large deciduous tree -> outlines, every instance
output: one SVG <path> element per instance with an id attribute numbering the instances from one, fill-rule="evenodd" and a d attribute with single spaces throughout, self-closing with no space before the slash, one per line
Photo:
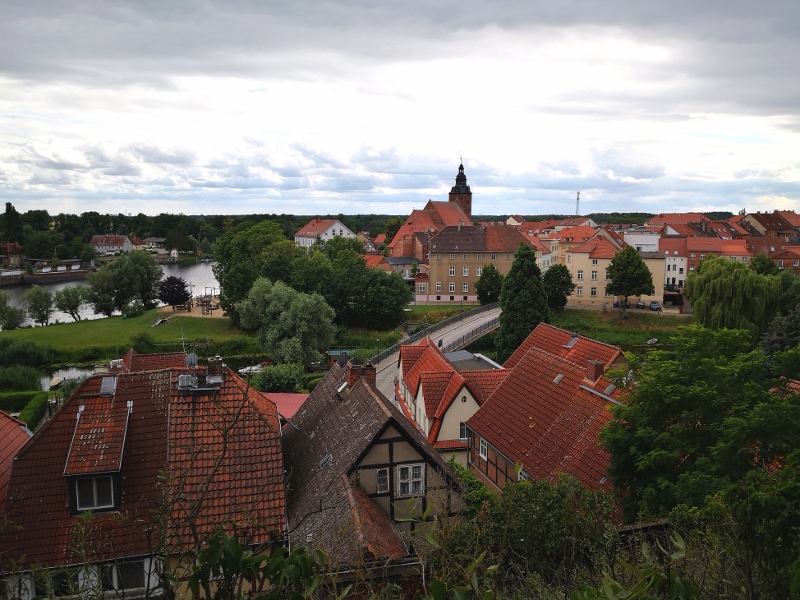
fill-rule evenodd
<path id="1" fill-rule="evenodd" d="M 83 286 L 68 286 L 55 292 L 54 297 L 54 306 L 60 311 L 68 314 L 72 317 L 74 321 L 81 321 L 80 312 L 81 308 L 88 302 L 88 289 Z"/>
<path id="2" fill-rule="evenodd" d="M 606 293 L 625 298 L 623 306 L 627 306 L 629 296 L 649 295 L 654 293 L 652 274 L 640 255 L 633 246 L 627 246 L 615 254 L 611 261 L 607 270 L 610 282 L 606 287 Z"/>
<path id="3" fill-rule="evenodd" d="M 630 521 L 642 513 L 648 516 L 663 516 L 676 505 L 701 506 L 706 496 L 727 488 L 753 470 L 779 468 L 790 453 L 800 446 L 800 398 L 790 389 L 782 375 L 797 372 L 800 351 L 774 354 L 767 362 L 761 351 L 752 351 L 749 331 L 724 329 L 719 331 L 693 326 L 680 328 L 673 338 L 674 350 L 650 352 L 644 362 L 634 360 L 634 384 L 626 404 L 612 407 L 613 419 L 601 433 L 602 442 L 611 455 L 609 472 L 615 486 L 622 494 L 625 518 Z"/>
<path id="4" fill-rule="evenodd" d="M 323 359 L 323 352 L 328 348 L 334 337 L 335 329 L 333 323 L 334 311 L 319 294 L 304 294 L 293 289 L 281 282 L 272 283 L 267 278 L 259 278 L 252 287 L 246 299 L 236 305 L 242 327 L 246 329 L 258 330 L 258 338 L 268 355 L 280 363 L 294 363 L 306 365 Z"/>
<path id="5" fill-rule="evenodd" d="M 764 252 L 760 252 L 754 256 L 750 263 L 750 268 L 760 275 L 777 275 L 780 271 L 776 263 Z"/>
<path id="6" fill-rule="evenodd" d="M 475 289 L 480 305 L 486 305 L 499 301 L 504 277 L 493 264 L 484 265 L 479 279 L 475 283 Z"/>
<path id="7" fill-rule="evenodd" d="M 510 356 L 540 322 L 549 322 L 551 316 L 547 303 L 547 299 L 540 271 L 536 263 L 535 253 L 527 243 L 521 243 L 509 273 L 504 279 L 500 296 L 501 314 L 499 318 L 500 325 L 495 341 L 498 361 L 503 362 Z"/>
<path id="8" fill-rule="evenodd" d="M 109 316 L 116 310 L 121 312 L 126 305 L 138 300 L 146 308 L 155 307 L 159 287 L 163 274 L 162 268 L 149 253 L 142 251 L 132 251 L 119 257 L 111 263 L 104 266 L 99 270 L 86 276 L 90 286 L 89 301 L 94 307 L 96 312 Z"/>
<path id="9" fill-rule="evenodd" d="M 566 266 L 561 264 L 556 264 L 549 267 L 543 276 L 543 283 L 547 296 L 548 306 L 552 309 L 562 309 L 566 306 L 568 296 L 572 293 L 576 286 L 573 282 L 571 274 Z"/>
<path id="10" fill-rule="evenodd" d="M 405 218 L 401 217 L 393 217 L 388 219 L 384 225 L 385 240 L 385 244 L 388 246 L 393 240 L 398 230 L 402 227 L 405 222 Z"/>
<path id="11" fill-rule="evenodd" d="M 16 329 L 23 325 L 27 317 L 24 308 L 11 306 L 10 297 L 6 292 L 0 291 L 0 328 L 5 331 Z"/>
<path id="12" fill-rule="evenodd" d="M 22 295 L 21 299 L 29 315 L 34 321 L 42 326 L 47 326 L 54 309 L 53 306 L 53 296 L 49 291 L 37 285 L 34 285 Z"/>
<path id="13" fill-rule="evenodd" d="M 694 319 L 697 324 L 712 329 L 740 329 L 749 331 L 753 345 L 765 330 L 775 315 L 781 298 L 782 288 L 781 280 L 778 276 L 760 275 L 745 264 L 713 256 L 710 256 L 703 260 L 696 270 L 689 274 L 686 284 L 685 295 L 692 302 Z"/>
<path id="14" fill-rule="evenodd" d="M 166 304 L 170 305 L 175 311 L 175 305 L 180 304 L 184 304 L 191 299 L 191 293 L 185 280 L 176 276 L 168 276 L 160 283 L 158 293 L 158 299 Z"/>

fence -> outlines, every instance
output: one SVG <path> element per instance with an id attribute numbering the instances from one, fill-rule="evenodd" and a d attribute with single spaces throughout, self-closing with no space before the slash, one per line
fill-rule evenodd
<path id="1" fill-rule="evenodd" d="M 466 334 L 447 344 L 441 348 L 442 352 L 451 352 L 458 348 L 466 345 L 470 342 L 480 337 L 484 334 L 495 329 L 499 326 L 499 316 L 493 319 Z"/>
<path id="2" fill-rule="evenodd" d="M 376 365 L 399 350 L 401 344 L 412 344 L 433 333 L 450 325 L 479 314 L 493 310 L 499 306 L 499 303 L 492 303 L 451 317 L 417 332 L 408 338 L 393 345 L 382 351 L 370 359 L 373 365 Z M 484 329 L 488 323 L 475 331 L 482 330 L 487 331 L 489 328 Z M 474 332 L 461 337 L 465 338 L 474 333 Z M 494 325 L 495 327 L 497 319 L 493 319 Z M 456 347 L 449 343 L 448 346 Z"/>

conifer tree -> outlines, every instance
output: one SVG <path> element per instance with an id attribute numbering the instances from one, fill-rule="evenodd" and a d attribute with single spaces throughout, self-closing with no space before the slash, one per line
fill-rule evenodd
<path id="1" fill-rule="evenodd" d="M 500 327 L 495 341 L 498 362 L 504 362 L 517 348 L 540 322 L 549 322 L 551 316 L 547 303 L 547 297 L 542 280 L 541 273 L 536 263 L 535 254 L 529 245 L 522 243 L 517 251 L 510 271 L 504 279 L 500 296 L 501 313 L 500 318 Z"/>

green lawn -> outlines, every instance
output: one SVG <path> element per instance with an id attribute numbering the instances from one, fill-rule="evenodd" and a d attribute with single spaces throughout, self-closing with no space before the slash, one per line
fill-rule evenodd
<path id="1" fill-rule="evenodd" d="M 101 319 L 51 325 L 46 327 L 27 328 L 0 333 L 0 337 L 29 340 L 39 345 L 53 347 L 64 362 L 77 362 L 101 358 L 114 357 L 132 346 L 136 338 L 148 335 L 153 344 L 162 345 L 161 351 L 173 351 L 180 348 L 184 339 L 186 344 L 203 343 L 213 350 L 214 346 L 248 352 L 257 351 L 255 336 L 242 332 L 239 328 L 233 327 L 228 319 L 214 319 L 194 317 L 184 313 L 171 314 L 168 322 L 155 327 L 150 326 L 158 317 L 158 309 L 153 309 L 140 316 L 124 319 L 120 316 Z"/>

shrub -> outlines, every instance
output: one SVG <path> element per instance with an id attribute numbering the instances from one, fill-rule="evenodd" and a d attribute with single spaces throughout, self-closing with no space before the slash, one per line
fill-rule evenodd
<path id="1" fill-rule="evenodd" d="M 13 340 L 7 339 L 0 342 L 0 364 L 8 366 L 16 365 L 29 366 L 40 366 L 54 363 L 55 354 L 54 350 L 48 346 L 39 346 L 33 342 L 28 340 Z"/>
<path id="2" fill-rule="evenodd" d="M 0 368 L 0 391 L 16 391 L 41 390 L 41 378 L 45 375 L 34 368 L 26 366 L 10 366 L 12 367 Z"/>
<path id="3" fill-rule="evenodd" d="M 19 420 L 25 423 L 32 430 L 36 428 L 44 416 L 48 405 L 48 394 L 45 392 L 40 392 L 30 401 L 20 413 Z"/>
<path id="4" fill-rule="evenodd" d="M 315 377 L 307 382 L 306 387 L 307 391 L 310 393 L 314 390 L 317 385 L 322 381 L 323 377 Z"/>
<path id="5" fill-rule="evenodd" d="M 252 385 L 261 391 L 268 392 L 281 392 L 288 393 L 297 392 L 300 388 L 301 384 L 305 382 L 305 373 L 302 365 L 288 363 L 277 365 L 264 367 L 253 379 Z"/>
<path id="6" fill-rule="evenodd" d="M 147 309 L 139 302 L 132 302 L 134 303 L 124 304 L 122 311 L 123 315 L 129 318 L 132 318 L 140 316 L 145 313 Z"/>
<path id="7" fill-rule="evenodd" d="M 131 337 L 131 345 L 134 350 L 139 353 L 144 354 L 152 353 L 156 352 L 155 341 L 153 337 L 146 331 L 143 331 L 136 334 Z"/>

